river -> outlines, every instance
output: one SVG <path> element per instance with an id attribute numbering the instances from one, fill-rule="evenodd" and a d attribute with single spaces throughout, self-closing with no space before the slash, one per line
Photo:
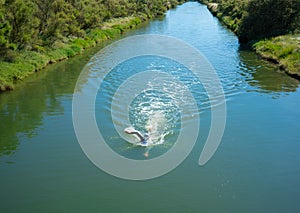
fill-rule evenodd
<path id="1" fill-rule="evenodd" d="M 274 66 L 262 60 L 253 53 L 240 47 L 237 37 L 214 18 L 204 5 L 194 2 L 189 2 L 167 12 L 164 18 L 154 20 L 128 33 L 124 37 L 149 34 L 158 34 L 176 37 L 201 51 L 214 68 L 220 80 L 226 97 L 227 115 L 225 130 L 221 143 L 213 157 L 203 166 L 198 165 L 199 156 L 209 131 L 213 106 L 207 106 L 208 95 L 203 95 L 203 86 L 199 85 L 188 87 L 193 94 L 199 108 L 201 124 L 199 136 L 193 149 L 186 159 L 174 170 L 162 176 L 150 180 L 138 181 L 127 180 L 112 176 L 95 166 L 88 158 L 82 150 L 75 133 L 72 118 L 72 102 L 75 85 L 84 66 L 88 63 L 98 65 L 97 57 L 93 57 L 102 47 L 87 50 L 84 54 L 50 66 L 18 84 L 15 91 L 0 94 L 0 212 L 200 212 L 300 212 L 299 200 L 300 194 L 300 98 L 299 81 L 285 75 Z M 133 65 L 139 70 L 147 69 L 167 71 L 172 68 L 175 74 L 182 75 L 186 68 L 172 61 L 165 60 L 152 56 L 145 56 L 122 63 L 105 79 L 96 100 L 96 120 L 107 142 L 114 151 L 128 158 L 146 160 L 145 148 L 133 146 L 118 136 L 111 123 L 112 92 L 131 74 Z M 171 149 L 180 129 L 180 114 L 172 95 L 164 97 L 152 87 L 142 96 L 137 96 L 131 107 L 135 109 L 129 116 L 136 126 L 146 125 L 149 120 L 149 110 L 154 102 L 159 109 L 152 120 L 163 116 L 159 113 L 164 112 L 164 119 L 156 128 L 167 133 L 156 140 L 160 143 L 149 151 L 149 159 L 157 157 Z M 194 78 L 183 76 L 184 82 L 188 84 Z M 180 86 L 169 84 L 176 91 L 181 91 Z M 117 113 L 122 114 L 122 109 Z"/>

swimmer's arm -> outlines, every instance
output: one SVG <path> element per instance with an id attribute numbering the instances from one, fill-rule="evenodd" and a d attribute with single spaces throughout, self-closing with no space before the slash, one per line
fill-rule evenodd
<path id="1" fill-rule="evenodd" d="M 134 134 L 137 135 L 141 142 L 145 140 L 143 136 L 140 132 L 134 132 L 130 134 Z"/>

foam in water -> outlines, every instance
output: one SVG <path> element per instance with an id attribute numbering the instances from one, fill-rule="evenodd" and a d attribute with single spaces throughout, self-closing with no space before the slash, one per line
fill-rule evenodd
<path id="1" fill-rule="evenodd" d="M 148 138 L 147 141 L 149 145 L 157 145 L 162 144 L 166 141 L 166 136 L 173 134 L 179 115 L 179 111 L 178 107 L 174 103 L 174 99 L 166 94 L 166 93 L 155 90 L 147 90 L 135 98 L 130 107 L 130 121 L 133 127 L 144 134 L 147 134 Z"/>
<path id="2" fill-rule="evenodd" d="M 146 124 L 146 129 L 148 132 L 149 139 L 148 139 L 150 144 L 155 145 L 162 144 L 167 133 L 168 132 L 164 132 L 167 125 L 167 121 L 163 111 L 154 111 L 149 117 L 149 118 Z"/>

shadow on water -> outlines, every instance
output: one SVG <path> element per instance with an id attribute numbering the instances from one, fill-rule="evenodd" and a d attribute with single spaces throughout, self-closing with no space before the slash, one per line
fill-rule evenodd
<path id="1" fill-rule="evenodd" d="M 71 99 L 78 76 L 84 65 L 88 62 L 92 55 L 96 53 L 101 47 L 97 47 L 90 50 L 87 50 L 84 55 L 77 56 L 67 61 L 65 61 L 49 66 L 44 70 L 33 75 L 24 81 L 19 83 L 16 87 L 15 91 L 11 92 L 7 92 L 0 94 L 0 130 L 0 156 L 13 154 L 17 148 L 21 137 L 26 137 L 30 138 L 37 134 L 37 128 L 43 125 L 43 119 L 47 116 L 56 116 L 64 114 L 64 109 L 62 97 L 70 96 Z"/>
<path id="2" fill-rule="evenodd" d="M 250 86 L 249 92 L 253 91 L 263 93 L 271 93 L 274 98 L 280 97 L 282 92 L 283 93 L 296 92 L 299 87 L 300 81 L 291 77 L 286 74 L 275 65 L 265 61 L 261 60 L 259 56 L 249 50 L 243 50 L 243 49 L 239 51 L 240 65 L 240 75 L 242 75 Z"/>

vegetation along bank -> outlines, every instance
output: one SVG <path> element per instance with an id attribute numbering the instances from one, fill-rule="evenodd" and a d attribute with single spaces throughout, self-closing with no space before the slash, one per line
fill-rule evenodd
<path id="1" fill-rule="evenodd" d="M 240 42 L 250 44 L 256 52 L 264 58 L 279 65 L 281 69 L 293 77 L 300 79 L 300 0 L 197 0 L 202 3 L 205 3 L 213 14 L 239 37 Z"/>
<path id="2" fill-rule="evenodd" d="M 187 1 L 185 0 L 67 0 L 0 0 L 0 91 L 12 90 L 16 82 L 41 69 L 51 63 L 69 58 L 80 53 L 85 49 L 96 45 L 108 39 L 114 38 L 125 31 L 133 28 L 142 22 L 147 20 L 164 14 L 167 10 Z"/>

